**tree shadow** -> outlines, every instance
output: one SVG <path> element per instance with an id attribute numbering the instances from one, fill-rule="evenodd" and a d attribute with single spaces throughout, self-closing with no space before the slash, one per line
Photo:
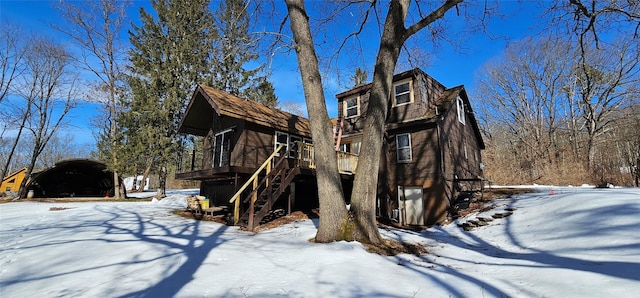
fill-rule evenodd
<path id="1" fill-rule="evenodd" d="M 169 256 L 179 254 L 182 258 L 179 266 L 169 274 L 148 287 L 119 297 L 174 297 L 189 283 L 194 280 L 194 276 L 212 250 L 224 242 L 223 234 L 229 227 L 221 224 L 211 235 L 200 236 L 200 226 L 203 221 L 197 220 L 189 221 L 177 230 L 156 221 L 146 219 L 136 212 L 119 208 L 115 210 L 110 209 L 102 211 L 113 214 L 113 219 L 105 222 L 106 234 L 123 233 L 133 236 L 135 240 L 162 246 L 167 253 L 165 256 Z M 127 214 L 136 218 L 136 225 L 130 227 L 117 222 L 117 218 L 123 214 Z"/>
<path id="2" fill-rule="evenodd" d="M 79 274 L 93 274 L 97 272 L 124 271 L 123 276 L 131 277 L 136 270 L 145 270 L 145 265 L 167 264 L 165 271 L 160 277 L 149 280 L 150 285 L 131 293 L 119 297 L 174 297 L 194 279 L 194 275 L 203 265 L 205 260 L 212 250 L 225 242 L 223 235 L 228 228 L 224 225 L 210 225 L 204 232 L 201 228 L 202 222 L 198 220 L 181 220 L 164 209 L 159 209 L 157 214 L 140 213 L 126 205 L 116 207 L 98 204 L 85 214 L 77 214 L 67 219 L 61 218 L 59 225 L 35 224 L 26 229 L 37 235 L 48 235 L 53 241 L 31 244 L 27 242 L 19 247 L 22 252 L 34 249 L 46 253 L 47 246 L 55 252 L 71 247 L 71 253 L 65 254 L 56 253 L 41 266 L 22 269 L 19 273 L 1 281 L 0 288 L 7 288 L 13 285 L 54 280 L 59 277 L 75 276 Z M 113 249 L 126 248 L 118 253 L 130 255 L 124 259 L 117 257 L 118 261 L 110 261 L 111 253 L 103 256 L 90 253 L 86 256 L 79 247 L 84 247 L 88 252 L 95 249 L 105 251 L 104 245 L 113 245 Z M 116 282 L 110 290 L 113 296 L 128 290 L 118 285 L 120 277 L 105 274 L 103 283 Z M 90 285 L 58 289 L 60 295 L 73 294 L 68 291 L 85 292 Z M 68 241 L 64 239 L 70 230 L 77 234 L 89 233 L 87 237 L 74 237 Z M 146 251 L 130 250 L 129 242 L 136 248 L 144 248 L 148 243 L 153 249 Z M 155 267 L 148 270 L 163 272 Z M 92 257 L 92 262 L 87 262 L 87 256 Z"/>
<path id="3" fill-rule="evenodd" d="M 571 249 L 552 250 L 535 247 L 530 243 L 523 242 L 516 231 L 523 229 L 514 227 L 515 222 L 513 217 L 498 219 L 503 227 L 507 241 L 493 244 L 477 234 L 475 229 L 467 233 L 458 227 L 460 234 L 451 233 L 451 229 L 438 226 L 420 232 L 404 231 L 396 233 L 392 231 L 393 237 L 402 242 L 415 241 L 415 236 L 435 241 L 438 246 L 443 245 L 443 251 L 448 246 L 454 246 L 464 250 L 460 254 L 445 256 L 430 254 L 409 257 L 400 255 L 388 260 L 424 276 L 448 291 L 453 297 L 463 297 L 468 295 L 457 281 L 452 281 L 451 276 L 457 277 L 463 282 L 468 282 L 481 288 L 484 294 L 499 297 L 511 296 L 514 292 L 506 292 L 510 287 L 524 296 L 540 296 L 526 287 L 517 284 L 517 280 L 502 279 L 498 280 L 487 279 L 473 271 L 467 273 L 446 260 L 474 266 L 480 263 L 488 266 L 537 268 L 544 269 L 563 269 L 573 272 L 593 273 L 612 278 L 617 278 L 635 282 L 640 281 L 640 262 L 616 260 L 616 255 L 634 255 L 640 253 L 640 240 L 632 235 L 633 227 L 640 227 L 637 205 L 624 206 L 618 205 L 610 205 L 594 208 L 586 208 L 580 211 L 558 210 L 559 221 L 563 221 L 564 217 L 579 217 L 569 219 L 581 222 L 595 221 L 601 224 L 595 225 L 585 224 L 582 230 L 566 232 L 566 239 L 550 239 L 550 241 L 566 241 L 570 243 L 586 236 L 598 237 L 618 232 L 619 236 L 628 238 L 624 242 L 590 246 Z M 515 205 L 516 200 L 529 199 L 549 199 L 560 200 L 563 195 L 555 195 L 552 199 L 538 193 L 509 198 L 504 208 L 513 208 L 518 212 Z M 599 259 L 590 260 L 588 256 L 581 258 L 580 253 L 587 252 L 600 255 L 598 251 L 610 253 Z M 481 261 L 472 255 L 464 254 L 465 250 L 489 258 Z M 613 222 L 607 214 L 622 216 L 625 220 Z M 544 234 L 535 240 L 544 241 Z"/>
<path id="4" fill-rule="evenodd" d="M 529 246 L 522 242 L 515 231 L 513 217 L 507 217 L 502 220 L 505 227 L 504 231 L 511 245 L 529 252 L 515 252 L 507 250 L 490 243 L 478 236 L 472 231 L 465 234 L 472 242 L 474 247 L 481 248 L 474 251 L 490 257 L 497 257 L 503 260 L 529 261 L 535 263 L 532 267 L 555 268 L 594 273 L 633 281 L 640 281 L 640 262 L 602 261 L 595 261 L 575 257 L 559 255 L 562 253 L 577 253 L 576 251 L 572 252 L 565 249 L 559 253 Z M 569 216 L 580 217 L 584 222 L 584 230 L 568 233 L 561 239 L 568 243 L 581 237 L 588 236 L 598 237 L 618 231 L 628 231 L 633 227 L 640 227 L 640 218 L 636 217 L 638 210 L 637 206 L 616 206 L 612 205 L 578 211 L 558 211 L 557 220 L 566 225 Z M 619 245 L 597 246 L 591 246 L 582 250 L 615 252 L 615 250 L 635 248 L 640 254 L 640 239 L 635 242 Z M 603 214 L 613 214 L 615 210 L 616 216 L 635 217 L 635 222 L 611 223 L 612 218 L 607 218 L 610 224 L 604 224 Z M 450 234 L 440 227 L 434 228 L 452 240 L 447 243 L 463 248 L 468 248 L 470 244 Z M 602 225 L 592 225 L 587 221 L 600 218 Z M 508 208 L 517 209 L 514 205 L 516 199 L 511 199 Z M 555 195 L 553 200 L 559 200 L 565 195 Z M 560 239 L 544 238 L 540 234 L 542 240 L 548 239 L 557 241 Z M 537 195 L 531 195 L 533 199 Z"/>

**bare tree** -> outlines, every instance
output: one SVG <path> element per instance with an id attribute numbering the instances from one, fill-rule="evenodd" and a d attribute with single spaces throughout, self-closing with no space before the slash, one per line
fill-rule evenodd
<path id="1" fill-rule="evenodd" d="M 48 39 L 37 37 L 30 40 L 29 51 L 25 58 L 26 64 L 25 74 L 21 78 L 19 93 L 27 105 L 26 109 L 30 111 L 24 127 L 32 134 L 33 142 L 27 173 L 20 187 L 19 197 L 26 197 L 26 191 L 25 186 L 32 174 L 38 158 L 56 132 L 64 124 L 63 119 L 75 104 L 76 89 L 75 84 L 76 79 L 68 68 L 71 62 L 70 54 L 61 46 Z"/>
<path id="2" fill-rule="evenodd" d="M 35 168 L 48 168 L 53 167 L 56 163 L 66 159 L 79 158 L 84 156 L 88 156 L 88 152 L 86 152 L 86 148 L 81 147 L 74 144 L 74 135 L 70 134 L 71 133 L 62 134 L 58 132 L 51 137 L 47 145 L 41 153 L 36 163 Z"/>
<path id="3" fill-rule="evenodd" d="M 14 79 L 21 74 L 23 58 L 25 53 L 22 43 L 20 31 L 18 29 L 7 24 L 0 24 L 0 104 L 10 92 Z"/>
<path id="4" fill-rule="evenodd" d="M 615 43 L 602 45 L 601 48 L 590 47 L 581 57 L 580 61 L 575 70 L 577 104 L 581 113 L 587 133 L 587 163 L 589 167 L 593 166 L 594 145 L 602 135 L 606 134 L 615 122 L 614 111 L 618 110 L 640 95 L 640 51 L 637 40 L 618 39 Z"/>
<path id="5" fill-rule="evenodd" d="M 23 68 L 25 49 L 20 38 L 19 29 L 6 24 L 0 24 L 0 69 L 2 72 L 0 75 L 0 102 L 1 104 L 11 91 L 17 77 L 21 75 Z M 22 132 L 22 126 L 26 120 L 28 114 L 28 110 L 23 114 L 17 113 L 21 116 L 16 117 L 16 113 L 9 112 L 6 104 L 0 112 L 5 124 L 0 135 L 1 138 L 5 132 L 13 123 L 23 123 L 19 127 L 15 138 L 12 139 L 10 148 L 2 167 L 1 177 L 5 177 L 8 173 L 12 160 Z"/>
<path id="6" fill-rule="evenodd" d="M 122 84 L 121 77 L 121 66 L 126 49 L 119 44 L 121 34 L 126 18 L 125 10 L 129 1 L 107 0 L 79 2 L 60 2 L 59 8 L 69 27 L 53 26 L 71 37 L 82 50 L 82 54 L 78 61 L 98 79 L 96 88 L 104 92 L 100 92 L 107 95 L 107 99 L 104 103 L 108 108 L 108 128 L 110 143 L 109 150 L 111 154 L 109 165 L 113 172 L 113 181 L 115 188 L 114 199 L 119 199 L 125 196 L 123 189 L 120 185 L 119 173 L 122 167 L 118 157 L 120 145 L 118 139 L 118 113 L 119 107 L 117 103 L 119 94 L 118 89 Z"/>
<path id="7" fill-rule="evenodd" d="M 374 69 L 372 87 L 367 110 L 364 114 L 365 121 L 362 146 L 357 171 L 364 174 L 356 175 L 351 202 L 351 209 L 355 219 L 349 222 L 344 204 L 330 124 L 326 109 L 315 47 L 312 38 L 307 12 L 302 0 L 286 0 L 291 27 L 295 40 L 295 47 L 299 63 L 315 147 L 318 169 L 317 174 L 320 202 L 320 224 L 315 241 L 327 242 L 345 239 L 354 239 L 366 243 L 381 244 L 382 240 L 377 228 L 375 213 L 377 191 L 378 173 L 389 100 L 394 72 L 401 50 L 407 39 L 426 27 L 443 18 L 446 13 L 463 0 L 450 0 L 434 7 L 424 14 L 421 6 L 417 5 L 415 18 L 416 22 L 405 28 L 411 0 L 393 0 L 389 4 L 380 39 L 380 44 Z M 367 3 L 373 10 L 378 3 L 373 1 Z"/>
<path id="8" fill-rule="evenodd" d="M 303 87 L 309 116 L 312 135 L 314 139 L 318 193 L 320 200 L 320 221 L 316 238 L 317 242 L 328 242 L 341 240 L 341 234 L 347 219 L 347 212 L 344 202 L 344 196 L 339 175 L 336 155 L 333 149 L 333 136 L 331 132 L 331 123 L 328 116 L 318 62 L 304 3 L 300 0 L 286 0 L 291 26 L 295 39 L 295 47 L 303 83 Z"/>
<path id="9" fill-rule="evenodd" d="M 481 101 L 483 111 L 488 122 L 492 123 L 491 129 L 506 128 L 509 132 L 510 138 L 501 144 L 513 145 L 513 153 L 518 156 L 517 161 L 520 166 L 520 172 L 528 173 L 526 182 L 531 182 L 544 176 L 546 169 L 554 163 L 554 154 L 559 145 L 556 133 L 564 123 L 565 117 L 572 116 L 571 105 L 564 105 L 565 97 L 564 91 L 571 82 L 572 61 L 565 58 L 572 55 L 571 48 L 563 40 L 551 37 L 545 37 L 538 39 L 530 38 L 513 44 L 505 50 L 504 54 L 486 65 L 478 82 L 477 98 Z"/>
<path id="10" fill-rule="evenodd" d="M 608 0 L 556 0 L 550 7 L 549 12 L 553 17 L 551 24 L 553 28 L 560 31 L 561 35 L 568 33 L 575 34 L 578 39 L 578 43 L 583 49 L 592 42 L 599 46 L 603 33 L 612 33 L 630 36 L 635 39 L 640 38 L 640 6 L 637 1 L 627 0 L 616 1 Z"/>
<path id="11" fill-rule="evenodd" d="M 599 48 L 589 43 L 587 52 L 573 46 L 564 38 L 531 39 L 511 45 L 500 58 L 486 67 L 483 78 L 479 81 L 478 96 L 482 101 L 484 112 L 489 122 L 492 136 L 500 136 L 504 138 L 489 147 L 490 154 L 500 152 L 513 157 L 499 156 L 493 160 L 501 165 L 500 170 L 515 173 L 514 178 L 520 175 L 521 181 L 509 181 L 517 183 L 529 183 L 533 182 L 552 183 L 564 182 L 581 183 L 586 179 L 599 183 L 616 180 L 621 167 L 628 167 L 630 162 L 622 157 L 623 153 L 629 156 L 624 149 L 632 140 L 624 140 L 625 133 L 621 133 L 618 124 L 625 120 L 620 111 L 633 103 L 639 96 L 640 75 L 638 47 L 634 40 L 619 39 L 611 43 L 601 43 Z M 503 129 L 508 129 L 508 135 L 503 134 Z M 508 151 L 498 147 L 509 147 Z M 509 159 L 511 163 L 502 163 Z"/>

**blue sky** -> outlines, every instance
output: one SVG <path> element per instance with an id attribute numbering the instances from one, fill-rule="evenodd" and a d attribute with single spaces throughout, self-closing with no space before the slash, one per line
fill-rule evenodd
<path id="1" fill-rule="evenodd" d="M 475 75 L 488 60 L 499 55 L 509 41 L 517 40 L 535 33 L 534 26 L 542 11 L 534 1 L 499 1 L 498 5 L 500 17 L 493 17 L 488 28 L 490 35 L 502 38 L 490 38 L 487 34 L 479 33 L 467 37 L 464 43 L 456 45 L 459 49 L 461 45 L 465 50 L 455 50 L 445 43 L 436 53 L 431 53 L 429 61 L 420 66 L 423 70 L 448 87 L 463 85 L 473 94 Z M 26 32 L 40 33 L 64 42 L 69 42 L 67 37 L 51 28 L 49 24 L 61 21 L 58 12 L 50 6 L 57 1 L 9 1 L 1 0 L 0 5 L 0 21 L 7 22 L 20 26 Z M 296 58 L 293 52 L 286 53 L 280 52 L 275 55 L 271 67 L 271 80 L 274 85 L 276 94 L 281 102 L 293 102 L 304 105 L 304 98 Z M 72 134 L 79 145 L 92 146 L 95 142 L 90 121 L 101 109 L 100 105 L 93 103 L 82 103 L 70 114 L 69 119 L 72 125 L 62 133 Z M 340 73 L 327 73 L 325 77 L 325 95 L 330 116 L 336 116 L 335 94 L 348 90 L 349 79 L 354 70 L 345 63 Z M 370 77 L 377 47 L 376 38 L 377 28 L 371 28 L 362 38 L 364 48 L 371 49 L 371 54 L 361 62 L 368 72 Z M 129 16 L 134 22 L 138 19 L 138 7 L 143 6 L 149 11 L 151 5 L 146 1 L 134 1 Z M 451 11 L 447 17 L 453 30 L 465 26 L 466 20 L 462 17 L 456 17 Z M 337 24 L 335 30 L 348 30 L 348 25 Z M 328 56 L 328 52 L 323 53 L 319 47 L 319 55 Z M 454 34 L 451 39 L 457 39 Z M 349 59 L 344 57 L 340 61 Z"/>

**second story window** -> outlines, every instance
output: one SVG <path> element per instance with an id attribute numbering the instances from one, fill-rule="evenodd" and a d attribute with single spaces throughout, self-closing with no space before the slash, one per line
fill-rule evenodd
<path id="1" fill-rule="evenodd" d="M 280 157 L 280 152 L 285 153 L 283 154 L 288 155 L 289 151 L 289 134 L 282 132 L 276 131 L 275 135 L 274 144 L 274 150 L 278 148 L 280 144 L 281 145 L 284 145 L 283 149 L 279 152 L 275 155 Z"/>
<path id="2" fill-rule="evenodd" d="M 359 115 L 358 97 L 353 97 L 355 98 L 350 98 L 345 100 L 345 114 L 346 118 L 354 117 Z"/>
<path id="3" fill-rule="evenodd" d="M 411 136 L 409 133 L 400 134 L 396 135 L 397 161 L 401 163 L 405 163 L 413 161 L 412 160 L 411 140 Z"/>
<path id="4" fill-rule="evenodd" d="M 302 142 L 302 138 L 300 137 L 291 135 L 290 137 L 289 152 L 288 158 L 289 157 L 294 158 L 298 158 L 299 150 L 299 142 Z"/>
<path id="5" fill-rule="evenodd" d="M 463 124 L 464 126 L 466 123 L 465 114 L 465 110 L 464 103 L 461 97 L 458 96 L 456 101 L 457 103 L 457 113 L 459 122 Z"/>
<path id="6" fill-rule="evenodd" d="M 394 86 L 394 101 L 393 105 L 396 106 L 409 103 L 411 102 L 411 93 L 410 82 L 409 81 L 395 85 Z"/>
<path id="7" fill-rule="evenodd" d="M 233 138 L 233 129 L 229 129 L 215 134 L 215 139 L 213 154 L 213 160 L 212 167 L 218 167 L 229 166 L 230 164 L 231 142 Z"/>

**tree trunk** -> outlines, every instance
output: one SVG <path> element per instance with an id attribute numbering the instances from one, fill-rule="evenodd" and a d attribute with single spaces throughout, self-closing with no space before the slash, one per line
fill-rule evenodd
<path id="1" fill-rule="evenodd" d="M 357 172 L 362 173 L 355 177 L 350 207 L 354 210 L 357 226 L 362 231 L 357 240 L 361 242 L 379 244 L 383 240 L 377 228 L 376 217 L 376 204 L 378 177 L 386 120 L 388 112 L 389 98 L 392 91 L 393 77 L 395 67 L 405 35 L 404 22 L 407 10 L 408 2 L 391 1 L 385 24 L 379 51 L 376 61 L 368 107 L 364 117 L 363 137 Z"/>
<path id="2" fill-rule="evenodd" d="M 111 83 L 110 88 L 110 112 L 112 116 L 110 128 L 110 136 L 112 144 L 111 153 L 111 159 L 113 170 L 114 197 L 117 200 L 125 198 L 125 194 L 120 184 L 119 174 L 118 159 L 117 152 L 118 152 L 116 131 L 117 127 L 116 123 L 115 98 L 115 88 Z"/>
<path id="3" fill-rule="evenodd" d="M 142 192 L 144 191 L 144 187 L 146 184 L 146 180 L 149 176 L 153 160 L 152 158 L 148 158 L 145 167 L 142 177 L 142 179 L 137 189 L 138 192 Z M 137 176 L 136 179 L 137 181 Z"/>
<path id="4" fill-rule="evenodd" d="M 4 178 L 8 174 L 8 170 L 11 164 L 12 159 L 21 136 L 27 120 L 29 116 L 30 112 L 31 103 L 27 103 L 27 109 L 25 112 L 24 116 L 22 118 L 20 126 L 17 133 L 16 138 L 7 157 L 7 159 L 2 171 L 2 176 L 0 176 L 3 180 Z"/>
<path id="5" fill-rule="evenodd" d="M 26 185 L 29 180 L 31 180 L 32 172 L 33 174 L 33 169 L 35 166 L 37 158 L 39 154 L 39 151 L 41 151 L 40 141 L 39 137 L 36 136 L 34 142 L 34 147 L 31 158 L 24 177 L 20 184 L 18 196 L 20 198 L 26 198 L 27 196 L 27 192 Z"/>
<path id="6" fill-rule="evenodd" d="M 331 242 L 351 238 L 348 234 L 348 217 L 340 178 L 337 163 L 337 157 L 333 144 L 333 137 L 331 123 L 328 115 L 317 58 L 309 26 L 307 14 L 302 0 L 286 0 L 290 21 L 291 29 L 295 39 L 295 45 L 310 122 L 312 136 L 314 141 L 315 160 L 317 165 L 316 174 L 320 207 L 320 220 L 316 238 L 316 242 Z"/>
<path id="7" fill-rule="evenodd" d="M 156 198 L 159 199 L 166 197 L 166 185 L 167 171 L 165 166 L 161 166 L 160 168 L 159 175 L 159 186 L 157 190 Z"/>

